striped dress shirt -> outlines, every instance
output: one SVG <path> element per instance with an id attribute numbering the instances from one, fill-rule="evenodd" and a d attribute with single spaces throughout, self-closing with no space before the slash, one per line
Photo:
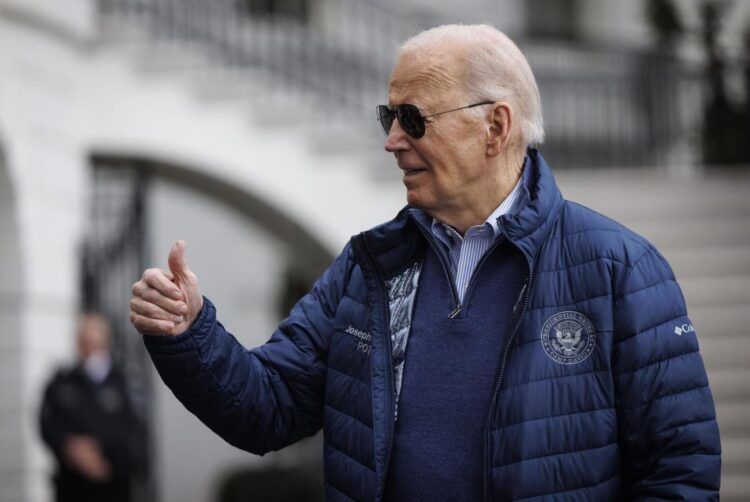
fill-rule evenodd
<path id="1" fill-rule="evenodd" d="M 463 305 L 463 299 L 471 277 L 483 256 L 501 234 L 502 231 L 497 221 L 499 217 L 510 212 L 514 209 L 520 195 L 523 176 L 521 176 L 512 191 L 490 215 L 483 224 L 470 227 L 463 237 L 449 225 L 441 223 L 427 215 L 421 210 L 415 209 L 414 214 L 418 222 L 430 231 L 435 238 L 443 245 L 449 260 L 459 302 Z"/>

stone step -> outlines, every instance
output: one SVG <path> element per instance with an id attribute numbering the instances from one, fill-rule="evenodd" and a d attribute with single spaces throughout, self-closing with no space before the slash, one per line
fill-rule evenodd
<path id="1" fill-rule="evenodd" d="M 723 365 L 717 366 L 710 364 L 706 364 L 707 371 L 712 392 L 715 400 L 728 403 L 735 402 L 745 402 L 750 403 L 750 369 L 746 368 L 731 368 L 727 369 Z M 747 427 L 750 429 L 750 422 Z"/>
<path id="2" fill-rule="evenodd" d="M 555 172 L 556 176 L 565 197 L 581 203 L 619 219 L 626 218 L 632 221 L 652 219 L 657 216 L 661 219 L 678 220 L 691 216 L 723 217 L 750 211 L 750 199 L 746 194 L 746 188 L 750 182 L 750 173 L 741 170 L 731 171 L 712 171 L 696 175 L 680 176 L 672 175 L 663 170 L 640 171 L 604 170 L 598 171 Z"/>
<path id="3" fill-rule="evenodd" d="M 722 445 L 726 442 L 728 438 L 739 437 L 750 437 L 750 402 L 746 401 L 742 402 L 726 402 L 719 400 L 715 402 L 717 419 L 722 437 Z"/>
<path id="4" fill-rule="evenodd" d="M 737 436 L 725 435 L 722 439 L 722 470 L 728 474 L 744 474 L 750 476 L 750 439 L 746 436 L 739 437 Z"/>
<path id="5" fill-rule="evenodd" d="M 678 279 L 682 282 L 684 278 L 695 277 L 724 276 L 737 274 L 750 276 L 750 245 L 743 245 L 731 246 L 724 244 L 718 244 L 713 246 L 689 247 L 671 247 L 661 251 L 670 263 Z"/>
<path id="6" fill-rule="evenodd" d="M 746 432 L 736 436 L 728 433 L 720 420 L 720 428 L 722 435 L 722 463 L 721 496 L 722 500 L 739 501 L 747 501 L 750 490 L 750 458 L 750 433 Z"/>
<path id="7" fill-rule="evenodd" d="M 699 332 L 699 340 L 701 352 L 704 359 L 705 363 L 708 368 L 748 368 L 748 361 L 750 361 L 750 337 L 744 335 L 732 336 L 715 336 L 705 337 Z"/>
<path id="8" fill-rule="evenodd" d="M 750 310 L 750 274 L 746 275 L 736 274 L 737 275 L 696 277 L 677 278 L 685 296 L 693 306 L 729 305 L 736 304 L 744 305 Z"/>
<path id="9" fill-rule="evenodd" d="M 750 213 L 737 213 L 729 216 L 719 218 L 704 216 L 700 216 L 678 220 L 668 220 L 654 215 L 652 221 L 638 220 L 621 220 L 624 224 L 645 237 L 664 253 L 668 254 L 672 249 L 682 249 L 724 246 L 750 246 Z"/>
<path id="10" fill-rule="evenodd" d="M 735 304 L 709 306 L 697 304 L 693 305 L 690 298 L 687 298 L 689 316 L 697 330 L 699 341 L 707 343 L 709 339 L 717 337 L 731 337 L 741 335 L 746 335 L 750 326 L 750 309 L 747 305 Z"/>
<path id="11" fill-rule="evenodd" d="M 720 495 L 723 502 L 747 502 L 750 491 L 750 476 L 746 474 L 736 474 L 724 473 L 722 474 Z"/>

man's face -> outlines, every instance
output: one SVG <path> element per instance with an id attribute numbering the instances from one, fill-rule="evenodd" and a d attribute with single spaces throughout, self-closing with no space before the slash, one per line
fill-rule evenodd
<path id="1" fill-rule="evenodd" d="M 81 320 L 78 341 L 78 351 L 80 359 L 85 359 L 95 353 L 109 350 L 110 342 L 109 328 L 104 319 L 95 315 L 84 315 Z"/>
<path id="2" fill-rule="evenodd" d="M 460 211 L 470 206 L 474 197 L 486 182 L 487 166 L 485 153 L 486 136 L 483 130 L 483 121 L 467 110 L 462 110 L 427 119 L 426 131 L 423 137 L 416 140 L 405 133 L 398 122 L 394 121 L 384 147 L 395 155 L 399 167 L 404 172 L 403 181 L 407 191 L 407 202 L 411 205 L 423 209 L 431 215 Z M 459 57 L 443 54 L 438 56 L 406 53 L 400 57 L 393 69 L 389 89 L 389 104 L 394 105 L 407 103 L 416 105 L 426 115 L 468 105 L 460 75 L 462 64 Z"/>

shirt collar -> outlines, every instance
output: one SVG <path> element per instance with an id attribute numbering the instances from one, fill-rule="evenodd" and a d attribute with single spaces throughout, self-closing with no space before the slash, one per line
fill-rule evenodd
<path id="1" fill-rule="evenodd" d="M 105 351 L 98 351 L 84 359 L 81 364 L 83 371 L 91 381 L 97 384 L 101 384 L 108 376 L 112 368 L 112 361 L 109 352 Z"/>

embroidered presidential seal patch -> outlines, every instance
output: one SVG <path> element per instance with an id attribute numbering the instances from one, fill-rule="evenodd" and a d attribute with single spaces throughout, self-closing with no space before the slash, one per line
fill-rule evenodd
<path id="1" fill-rule="evenodd" d="M 592 323 L 586 316 L 574 311 L 564 311 L 555 314 L 546 320 L 541 333 L 541 340 L 544 351 L 554 361 L 563 364 L 576 364 L 585 360 L 594 350 L 596 341 L 594 328 Z"/>

